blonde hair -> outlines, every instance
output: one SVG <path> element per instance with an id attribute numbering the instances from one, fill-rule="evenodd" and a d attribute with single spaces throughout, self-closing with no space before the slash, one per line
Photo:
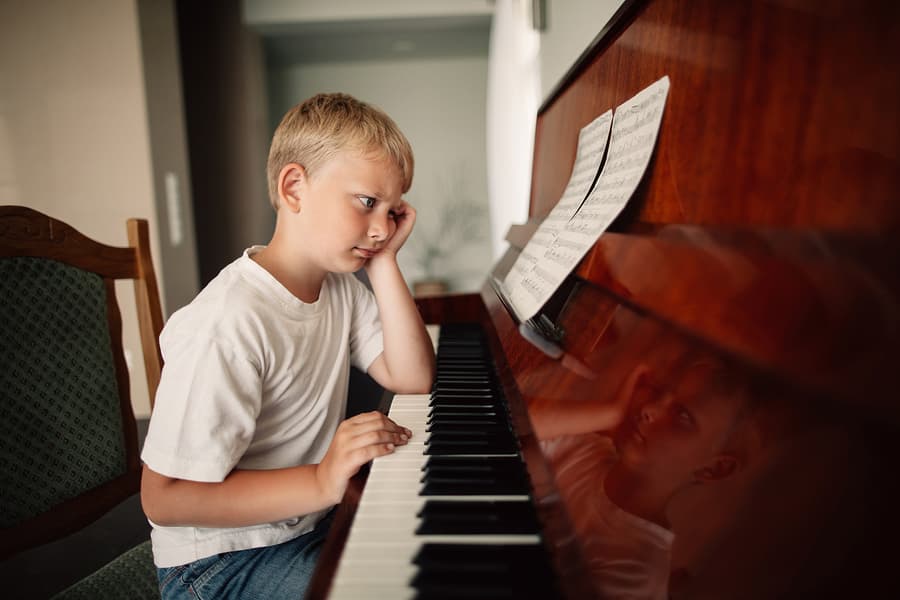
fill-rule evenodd
<path id="1" fill-rule="evenodd" d="M 412 149 L 407 139 L 393 120 L 384 112 L 347 94 L 334 93 L 316 95 L 290 109 L 283 117 L 273 136 L 267 163 L 268 190 L 272 206 L 278 210 L 278 178 L 283 166 L 295 162 L 304 167 L 308 176 L 313 177 L 317 169 L 341 151 L 349 150 L 383 156 L 397 164 L 403 181 L 402 192 L 407 192 L 412 182 L 414 163 Z"/>

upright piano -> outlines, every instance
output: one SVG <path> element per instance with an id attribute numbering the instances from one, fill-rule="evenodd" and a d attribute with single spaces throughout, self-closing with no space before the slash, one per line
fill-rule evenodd
<path id="1" fill-rule="evenodd" d="M 897 563 L 900 444 L 900 164 L 900 5 L 892 0 L 627 0 L 539 110 L 528 223 L 510 227 L 508 252 L 495 264 L 480 293 L 421 298 L 417 303 L 439 346 L 438 377 L 432 395 L 395 398 L 385 409 L 417 433 L 404 457 L 379 459 L 354 478 L 338 511 L 310 589 L 310 598 L 877 598 L 897 596 L 890 574 Z M 556 352 L 527 339 L 493 281 L 502 280 L 538 225 L 558 201 L 572 169 L 578 133 L 588 122 L 665 75 L 672 82 L 652 162 L 626 207 L 540 311 L 537 331 Z"/>

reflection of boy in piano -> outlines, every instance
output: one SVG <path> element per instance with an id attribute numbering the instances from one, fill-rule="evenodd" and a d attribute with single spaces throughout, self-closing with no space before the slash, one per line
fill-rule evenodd
<path id="1" fill-rule="evenodd" d="M 596 590 L 604 598 L 667 598 L 673 536 L 666 512 L 676 495 L 692 486 L 727 478 L 739 470 L 747 460 L 746 444 L 734 444 L 736 428 L 746 426 L 743 417 L 748 398 L 741 385 L 720 365 L 700 359 L 681 371 L 673 383 L 664 383 L 644 364 L 633 370 L 620 390 L 620 400 L 628 403 L 622 421 L 612 432 L 575 432 L 541 442 L 554 469 L 558 485 L 583 548 Z"/>
<path id="2" fill-rule="evenodd" d="M 153 528 L 152 538 L 163 598 L 212 597 L 302 598 L 327 526 L 326 512 L 341 499 L 349 478 L 365 463 L 407 442 L 410 432 L 376 411 L 344 420 L 350 364 L 366 370 L 381 386 L 399 392 L 427 392 L 433 379 L 434 357 L 431 343 L 396 263 L 396 254 L 412 230 L 416 212 L 401 198 L 412 182 L 413 158 L 409 143 L 388 115 L 347 95 L 319 95 L 289 110 L 274 135 L 268 165 L 270 199 L 278 215 L 270 245 L 253 247 L 226 268 L 190 304 L 172 315 L 160 338 L 165 364 L 143 453 L 142 501 Z M 365 266 L 374 295 L 352 275 Z"/>

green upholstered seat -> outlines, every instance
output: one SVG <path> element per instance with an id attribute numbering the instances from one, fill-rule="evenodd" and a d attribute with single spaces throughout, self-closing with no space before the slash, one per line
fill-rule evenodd
<path id="1" fill-rule="evenodd" d="M 0 410 L 0 527 L 9 527 L 125 473 L 126 467 L 124 442 L 117 385 L 106 315 L 106 291 L 101 277 L 53 260 L 29 257 L 0 258 L 0 340 Z"/>
<path id="2" fill-rule="evenodd" d="M 133 600 L 156 599 L 160 597 L 156 572 L 152 559 L 151 545 L 149 540 L 124 553 L 100 569 L 53 597 L 53 600 Z"/>
<path id="3" fill-rule="evenodd" d="M 157 339 L 163 323 L 150 252 L 147 221 L 131 219 L 128 223 L 129 247 L 114 247 L 92 240 L 63 222 L 25 207 L 0 206 L 0 559 L 59 540 L 82 529 L 139 491 L 140 473 L 136 427 L 129 390 L 130 378 L 144 373 L 129 373 L 123 348 L 121 319 L 115 285 L 116 280 L 133 280 L 146 377 L 151 399 L 158 383 L 161 360 Z M 58 598 L 160 598 L 149 540 L 145 541 L 59 594 Z"/>

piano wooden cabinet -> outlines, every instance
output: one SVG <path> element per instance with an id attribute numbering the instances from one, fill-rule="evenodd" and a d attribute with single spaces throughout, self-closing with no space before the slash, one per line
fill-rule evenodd
<path id="1" fill-rule="evenodd" d="M 897 559 L 898 458 L 900 359 L 900 164 L 900 5 L 890 0 L 781 0 L 777 1 L 627 0 L 541 108 L 538 116 L 529 222 L 509 229 L 509 249 L 490 274 L 502 280 L 544 215 L 553 208 L 569 178 L 580 128 L 666 74 L 672 83 L 654 156 L 641 185 L 625 209 L 541 312 L 561 331 L 561 358 L 551 358 L 521 337 L 516 322 L 488 282 L 479 293 L 423 298 L 417 302 L 427 323 L 478 322 L 484 328 L 531 480 L 533 501 L 564 598 L 667 597 L 679 598 L 884 597 L 894 588 L 888 576 Z M 325 598 L 366 477 L 354 479 L 322 554 L 310 596 Z"/>

